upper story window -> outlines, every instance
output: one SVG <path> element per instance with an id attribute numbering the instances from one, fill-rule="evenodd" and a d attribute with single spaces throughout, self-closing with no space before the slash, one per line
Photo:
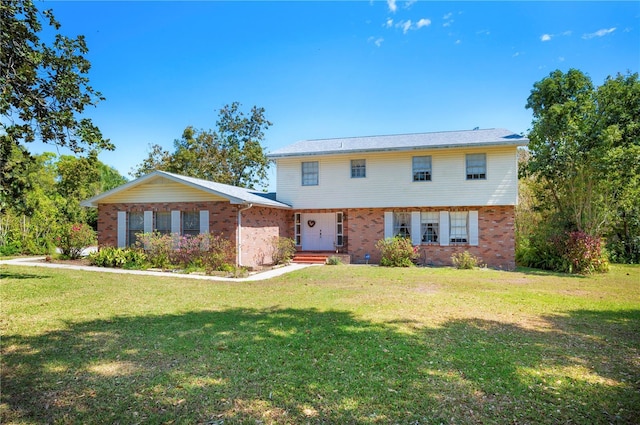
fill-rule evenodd
<path id="1" fill-rule="evenodd" d="M 483 154 L 466 154 L 466 180 L 481 179 L 486 179 L 486 154 L 482 153 Z"/>
<path id="2" fill-rule="evenodd" d="M 311 186 L 318 185 L 319 177 L 319 167 L 317 161 L 310 162 L 302 162 L 302 186 Z"/>
<path id="3" fill-rule="evenodd" d="M 421 212 L 421 243 L 435 243 L 439 241 L 438 237 L 439 235 L 439 212 Z"/>
<path id="4" fill-rule="evenodd" d="M 413 158 L 412 165 L 413 181 L 431 181 L 432 165 L 431 156 L 415 156 Z"/>
<path id="5" fill-rule="evenodd" d="M 366 160 L 364 159 L 359 159 L 357 160 L 351 160 L 351 178 L 362 178 L 366 177 Z"/>

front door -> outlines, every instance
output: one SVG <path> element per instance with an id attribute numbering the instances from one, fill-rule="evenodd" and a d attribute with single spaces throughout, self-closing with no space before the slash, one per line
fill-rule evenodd
<path id="1" fill-rule="evenodd" d="M 335 249 L 336 226 L 335 217 L 335 213 L 306 213 L 301 215 L 302 239 L 302 247 L 303 251 L 331 251 Z"/>

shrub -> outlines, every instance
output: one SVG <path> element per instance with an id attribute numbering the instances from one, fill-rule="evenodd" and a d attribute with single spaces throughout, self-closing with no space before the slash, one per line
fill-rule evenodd
<path id="1" fill-rule="evenodd" d="M 235 266 L 233 263 L 234 254 L 233 250 L 234 248 L 230 241 L 220 236 L 208 234 L 207 245 L 207 249 L 203 254 L 201 260 L 207 274 L 210 274 L 215 271 L 225 271 L 234 270 Z"/>
<path id="2" fill-rule="evenodd" d="M 475 256 L 467 251 L 466 251 L 452 255 L 451 259 L 454 265 L 458 269 L 472 269 L 481 265 L 481 261 Z"/>
<path id="3" fill-rule="evenodd" d="M 140 249 L 144 250 L 148 260 L 152 267 L 164 269 L 170 267 L 170 257 L 172 253 L 174 241 L 172 235 L 166 234 L 162 234 L 158 232 L 153 232 L 149 233 L 144 233 L 136 235 L 137 236 L 136 247 Z"/>
<path id="4" fill-rule="evenodd" d="M 608 270 L 608 261 L 602 249 L 602 243 L 600 239 L 581 231 L 576 231 L 567 233 L 564 241 L 563 258 L 565 262 L 566 271 L 570 273 L 583 273 L 604 272 Z"/>
<path id="5" fill-rule="evenodd" d="M 54 239 L 57 245 L 61 250 L 63 255 L 71 259 L 75 259 L 80 258 L 84 249 L 96 243 L 97 241 L 94 230 L 86 224 L 82 223 L 65 223 L 58 228 Z"/>
<path id="6" fill-rule="evenodd" d="M 134 249 L 124 249 L 113 247 L 103 247 L 100 250 L 89 255 L 89 260 L 92 265 L 103 267 L 135 269 L 141 269 L 146 268 L 147 260 L 146 255 L 142 251 Z"/>
<path id="7" fill-rule="evenodd" d="M 342 264 L 342 262 L 340 258 L 336 256 L 332 256 L 327 259 L 327 264 L 330 265 L 338 265 Z"/>
<path id="8" fill-rule="evenodd" d="M 296 251 L 295 245 L 295 241 L 293 239 L 281 237 L 274 237 L 272 240 L 272 261 L 274 265 L 285 264 L 289 263 L 292 259 Z"/>
<path id="9" fill-rule="evenodd" d="M 381 239 L 376 243 L 376 247 L 381 253 L 380 265 L 387 267 L 409 267 L 414 265 L 413 261 L 417 259 L 419 255 L 417 250 L 413 247 L 409 238 L 399 237 Z"/>
<path id="10" fill-rule="evenodd" d="M 171 264 L 187 268 L 197 268 L 202 266 L 202 258 L 209 248 L 211 236 L 210 234 L 201 234 L 192 236 L 188 235 L 184 236 L 179 236 L 175 235 L 173 238 L 174 248 L 169 254 Z"/>

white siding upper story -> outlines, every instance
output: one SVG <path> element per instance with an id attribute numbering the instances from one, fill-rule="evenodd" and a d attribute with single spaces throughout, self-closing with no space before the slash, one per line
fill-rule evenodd
<path id="1" fill-rule="evenodd" d="M 277 170 L 277 199 L 297 209 L 334 208 L 414 207 L 418 206 L 441 207 L 507 205 L 515 205 L 517 201 L 517 146 L 486 146 L 484 147 L 414 150 L 410 151 L 336 154 L 276 158 Z M 466 154 L 486 153 L 486 179 L 468 180 L 466 176 Z M 412 160 L 413 156 L 431 156 L 431 181 L 413 181 Z M 302 162 L 318 161 L 318 185 L 302 186 Z M 351 160 L 366 159 L 366 178 L 351 178 Z"/>

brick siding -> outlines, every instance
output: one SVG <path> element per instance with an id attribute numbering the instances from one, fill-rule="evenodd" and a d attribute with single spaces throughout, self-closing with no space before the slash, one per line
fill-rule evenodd
<path id="1" fill-rule="evenodd" d="M 232 242 L 235 250 L 237 234 L 237 211 L 243 206 L 233 205 L 228 202 L 214 201 L 216 202 L 185 202 L 118 204 L 98 204 L 98 240 L 99 246 L 117 246 L 117 211 L 137 212 L 146 211 L 209 211 L 209 231 L 214 234 L 223 236 Z M 255 207 L 242 212 L 242 251 L 241 265 L 255 267 L 271 263 L 271 240 L 275 237 L 283 235 L 287 236 L 292 226 L 291 211 L 262 207 Z"/>
<path id="2" fill-rule="evenodd" d="M 515 211 L 513 206 L 496 206 L 494 207 L 467 207 L 451 209 L 419 208 L 350 209 L 345 212 L 348 223 L 345 227 L 349 248 L 353 263 L 365 263 L 365 253 L 371 256 L 370 262 L 375 263 L 379 262 L 380 258 L 379 251 L 374 247 L 377 241 L 384 238 L 384 212 L 419 211 L 478 211 L 478 224 L 479 242 L 478 246 L 471 246 L 467 244 L 444 246 L 433 244 L 420 244 L 420 263 L 427 265 L 452 265 L 451 256 L 456 253 L 468 251 L 479 258 L 483 263 L 490 267 L 511 270 L 515 268 Z"/>

